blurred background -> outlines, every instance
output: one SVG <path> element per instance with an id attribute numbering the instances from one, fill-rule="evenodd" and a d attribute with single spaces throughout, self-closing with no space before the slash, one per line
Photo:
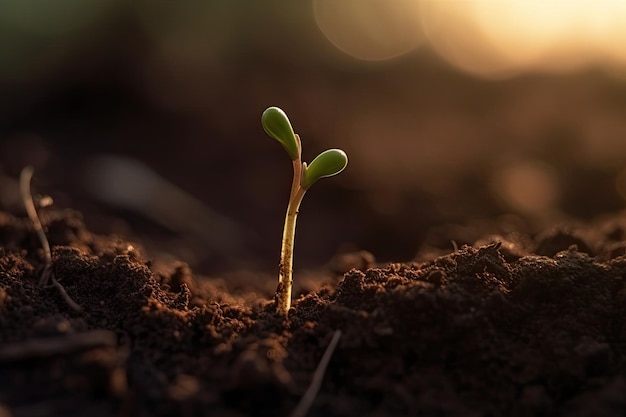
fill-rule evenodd
<path id="1" fill-rule="evenodd" d="M 302 139 L 304 159 L 309 161 L 325 148 L 336 147 L 346 150 L 351 163 L 341 176 L 318 182 L 303 200 L 296 239 L 296 269 L 324 264 L 335 254 L 363 249 L 371 251 L 379 261 L 410 261 L 422 246 L 463 242 L 463 228 L 479 228 L 500 218 L 538 230 L 556 219 L 587 219 L 622 209 L 626 195 L 626 3 L 618 0 L 503 0 L 431 1 L 409 0 L 200 1 L 130 0 L 0 0 L 0 149 L 2 205 L 15 208 L 15 180 L 26 163 L 36 166 L 34 188 L 55 198 L 56 206 L 80 209 L 91 229 L 143 242 L 153 255 L 167 252 L 206 273 L 248 266 L 272 272 L 276 267 L 291 176 L 291 162 L 282 147 L 262 132 L 259 115 L 272 104 L 284 108 Z"/>

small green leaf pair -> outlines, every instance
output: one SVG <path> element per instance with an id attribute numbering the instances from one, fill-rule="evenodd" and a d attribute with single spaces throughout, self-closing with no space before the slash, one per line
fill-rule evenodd
<path id="1" fill-rule="evenodd" d="M 301 156 L 301 143 L 299 137 L 294 132 L 291 124 L 287 116 L 284 111 L 277 107 L 270 107 L 263 112 L 262 119 L 262 125 L 267 134 L 280 142 L 290 156 L 292 160 L 300 160 Z M 306 162 L 303 163 L 303 168 L 301 186 L 305 189 L 309 189 L 318 179 L 336 175 L 345 169 L 348 161 L 345 152 L 339 149 L 330 149 L 320 154 L 307 166 Z"/>
<path id="2" fill-rule="evenodd" d="M 305 193 L 315 182 L 321 178 L 333 176 L 344 170 L 348 162 L 346 153 L 339 149 L 332 149 L 322 152 L 308 165 L 301 160 L 302 148 L 300 138 L 294 131 L 290 122 L 284 111 L 277 107 L 270 107 L 262 113 L 262 125 L 267 134 L 281 143 L 292 160 L 294 174 L 284 227 L 281 251 L 281 258 L 279 268 L 279 282 L 275 297 L 277 313 L 286 317 L 291 304 L 293 254 L 296 220 L 300 204 Z"/>

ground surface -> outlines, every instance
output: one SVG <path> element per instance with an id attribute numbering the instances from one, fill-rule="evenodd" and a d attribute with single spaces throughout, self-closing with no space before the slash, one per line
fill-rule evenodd
<path id="1" fill-rule="evenodd" d="M 199 279 L 183 263 L 157 267 L 143 256 L 137 245 L 89 233 L 77 212 L 48 210 L 43 216 L 53 250 L 53 274 L 83 311 L 73 311 L 55 287 L 43 288 L 38 283 L 44 263 L 39 243 L 27 219 L 0 212 L 0 416 L 225 416 L 288 415 L 294 410 L 336 329 L 343 332 L 309 416 L 384 416 L 407 415 L 442 416 L 621 416 L 626 414 L 626 262 L 625 251 L 626 223 L 618 216 L 591 225 L 563 227 L 532 236 L 520 231 L 482 237 L 474 247 L 465 246 L 447 255 L 443 249 L 431 248 L 412 264 L 395 264 L 367 269 L 365 256 L 360 267 L 338 275 L 326 273 L 311 290 L 298 295 L 286 323 L 274 316 L 272 299 L 251 282 L 256 293 L 239 289 L 221 280 Z M 359 264 L 349 259 L 341 267 Z"/>

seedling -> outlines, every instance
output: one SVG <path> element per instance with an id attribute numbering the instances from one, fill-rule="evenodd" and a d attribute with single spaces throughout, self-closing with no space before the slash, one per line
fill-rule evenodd
<path id="1" fill-rule="evenodd" d="M 279 107 L 270 107 L 262 113 L 262 125 L 268 135 L 280 142 L 292 160 L 294 174 L 291 189 L 284 227 L 279 268 L 279 282 L 276 292 L 276 310 L 279 315 L 286 316 L 291 304 L 294 239 L 298 210 L 305 193 L 315 182 L 321 178 L 333 176 L 344 170 L 348 161 L 347 156 L 344 151 L 337 149 L 326 150 L 317 156 L 309 165 L 301 159 L 302 148 L 299 135 L 295 134 L 287 115 Z"/>

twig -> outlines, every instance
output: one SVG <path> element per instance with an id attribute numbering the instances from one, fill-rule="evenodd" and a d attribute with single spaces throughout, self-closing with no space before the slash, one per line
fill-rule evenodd
<path id="1" fill-rule="evenodd" d="M 74 311 L 79 312 L 82 310 L 81 308 L 67 293 L 64 287 L 55 279 L 54 274 L 50 274 L 50 278 L 53 286 L 55 286 L 64 300 Z"/>
<path id="2" fill-rule="evenodd" d="M 341 330 L 336 330 L 319 363 L 313 375 L 310 385 L 294 410 L 290 415 L 290 417 L 303 417 L 307 414 L 313 403 L 317 395 L 322 384 L 326 369 L 328 365 L 341 336 Z"/>
<path id="3" fill-rule="evenodd" d="M 33 166 L 28 166 L 22 169 L 20 176 L 20 190 L 22 198 L 27 214 L 33 225 L 35 231 L 41 243 L 44 253 L 44 268 L 39 283 L 42 287 L 48 285 L 48 281 L 51 281 L 53 286 L 55 286 L 67 304 L 75 311 L 81 311 L 81 307 L 77 303 L 73 301 L 64 288 L 55 278 L 52 272 L 52 259 L 50 246 L 34 204 L 30 185 L 34 170 Z"/>
<path id="4" fill-rule="evenodd" d="M 51 273 L 52 259 L 50 246 L 35 207 L 30 188 L 31 180 L 35 169 L 31 166 L 23 168 L 20 175 L 20 191 L 27 214 L 33 225 L 35 231 L 41 243 L 44 252 L 45 264 L 44 269 L 40 281 L 40 285 L 47 285 L 49 277 Z"/>

